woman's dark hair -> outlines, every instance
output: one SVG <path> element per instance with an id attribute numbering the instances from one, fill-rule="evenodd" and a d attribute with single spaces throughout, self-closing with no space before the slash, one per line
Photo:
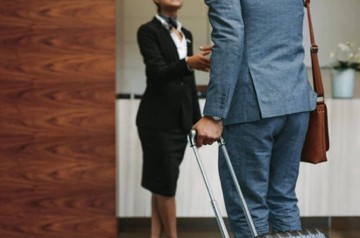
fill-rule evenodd
<path id="1" fill-rule="evenodd" d="M 156 4 L 157 8 L 157 12 L 160 13 L 160 7 L 159 3 L 153 2 Z"/>

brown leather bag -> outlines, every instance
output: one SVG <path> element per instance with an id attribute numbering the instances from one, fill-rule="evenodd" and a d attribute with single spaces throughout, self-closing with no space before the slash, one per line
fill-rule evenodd
<path id="1" fill-rule="evenodd" d="M 327 108 L 324 99 L 324 93 L 320 69 L 318 58 L 318 47 L 315 43 L 315 41 L 312 24 L 310 12 L 310 0 L 305 0 L 305 7 L 307 8 L 307 12 L 310 32 L 311 48 L 312 74 L 313 72 L 313 87 L 318 96 L 317 105 L 315 110 L 310 113 L 310 118 L 309 125 L 307 133 L 302 152 L 301 161 L 310 163 L 315 164 L 327 161 L 326 153 L 329 149 L 329 138 L 328 127 Z"/>

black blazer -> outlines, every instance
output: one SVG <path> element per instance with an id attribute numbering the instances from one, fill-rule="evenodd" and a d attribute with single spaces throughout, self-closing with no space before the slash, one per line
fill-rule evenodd
<path id="1" fill-rule="evenodd" d="M 136 122 L 137 126 L 158 129 L 181 128 L 185 130 L 190 130 L 193 124 L 197 122 L 201 116 L 195 83 L 194 72 L 188 69 L 185 59 L 179 60 L 177 49 L 169 32 L 161 23 L 158 19 L 154 18 L 153 20 L 143 25 L 139 28 L 137 36 L 141 54 L 142 54 L 146 68 L 146 88 L 141 101 L 138 112 Z M 183 28 L 181 28 L 186 38 L 188 51 L 187 55 L 191 56 L 193 53 L 191 32 Z"/>

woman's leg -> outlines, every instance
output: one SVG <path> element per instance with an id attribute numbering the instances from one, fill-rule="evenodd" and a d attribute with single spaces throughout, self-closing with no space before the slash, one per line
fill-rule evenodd
<path id="1" fill-rule="evenodd" d="M 157 195 L 153 193 L 151 199 L 152 210 L 151 223 L 151 238 L 160 238 L 162 233 L 163 229 L 159 213 L 159 209 L 157 205 L 156 197 Z"/>
<path id="2" fill-rule="evenodd" d="M 156 206 L 158 210 L 157 211 L 159 215 L 161 222 L 163 228 L 167 238 L 177 238 L 177 234 L 176 215 L 176 207 L 175 196 L 170 197 L 158 195 L 155 195 Z"/>

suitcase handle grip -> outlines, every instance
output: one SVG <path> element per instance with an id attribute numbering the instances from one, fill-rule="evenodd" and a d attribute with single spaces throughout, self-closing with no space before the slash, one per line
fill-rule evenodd
<path id="1" fill-rule="evenodd" d="M 188 136 L 189 138 L 190 146 L 192 147 L 196 146 L 196 137 L 197 133 L 196 130 L 191 130 Z M 221 136 L 218 141 L 219 146 L 221 146 L 225 145 L 225 141 L 224 140 Z"/>
<path id="2" fill-rule="evenodd" d="M 190 144 L 191 148 L 192 147 L 196 146 L 196 134 L 197 134 L 196 130 L 191 130 L 188 136 Z"/>

